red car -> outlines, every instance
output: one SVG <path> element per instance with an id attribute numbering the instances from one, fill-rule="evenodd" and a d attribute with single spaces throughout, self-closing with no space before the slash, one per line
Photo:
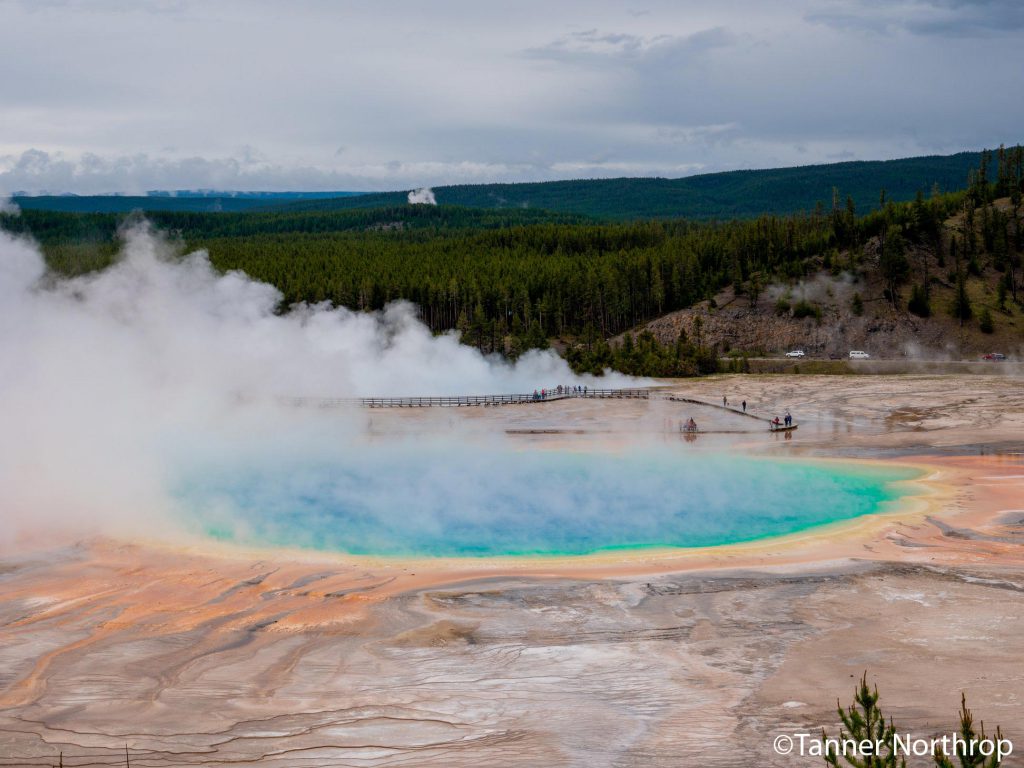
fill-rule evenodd
<path id="1" fill-rule="evenodd" d="M 983 355 L 982 359 L 990 361 L 1002 361 L 1006 360 L 1006 356 L 1003 354 L 994 352 Z"/>

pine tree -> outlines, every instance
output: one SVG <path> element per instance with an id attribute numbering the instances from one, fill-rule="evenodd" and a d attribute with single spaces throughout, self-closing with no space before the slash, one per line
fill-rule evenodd
<path id="1" fill-rule="evenodd" d="M 961 271 L 956 278 L 956 292 L 953 307 L 953 316 L 959 320 L 962 328 L 965 321 L 971 319 L 973 313 L 966 287 L 966 277 Z"/>
<path id="2" fill-rule="evenodd" d="M 837 710 L 843 724 L 838 739 L 839 743 L 851 738 L 857 742 L 868 741 L 882 744 L 881 754 L 875 754 L 859 756 L 828 753 L 824 756 L 825 763 L 836 768 L 842 765 L 852 768 L 907 768 L 905 759 L 897 754 L 895 739 L 897 733 L 891 719 L 887 725 L 884 715 L 878 707 L 879 694 L 876 686 L 873 690 L 868 687 L 866 671 L 854 693 L 854 703 L 845 709 L 837 703 Z M 828 737 L 823 729 L 822 735 L 823 741 Z"/>
<path id="3" fill-rule="evenodd" d="M 855 292 L 852 299 L 851 305 L 851 309 L 854 315 L 859 316 L 863 315 L 864 309 L 863 301 L 859 293 L 860 292 Z"/>
<path id="4" fill-rule="evenodd" d="M 886 293 L 893 308 L 898 308 L 899 300 L 899 287 L 906 279 L 909 273 L 909 263 L 905 255 L 905 242 L 899 228 L 895 225 L 889 227 L 880 256 L 880 268 L 886 284 Z"/>
<path id="5" fill-rule="evenodd" d="M 969 746 L 985 740 L 986 736 L 983 721 L 979 726 L 979 730 L 975 730 L 973 722 L 973 714 L 966 706 L 966 696 L 962 692 L 960 715 L 960 727 L 958 733 L 960 739 L 956 746 L 956 756 L 959 763 L 955 764 L 946 755 L 936 752 L 934 759 L 937 768 L 999 768 L 1001 762 L 997 754 L 993 754 L 988 757 L 983 756 L 978 748 Z M 1001 729 L 997 725 L 994 741 L 1001 742 L 1003 738 Z"/>

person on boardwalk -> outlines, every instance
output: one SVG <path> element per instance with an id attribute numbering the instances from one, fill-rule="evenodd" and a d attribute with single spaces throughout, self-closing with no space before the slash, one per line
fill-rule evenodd
<path id="1" fill-rule="evenodd" d="M 747 403 L 744 399 L 741 403 L 743 413 L 746 413 L 747 407 Z"/>

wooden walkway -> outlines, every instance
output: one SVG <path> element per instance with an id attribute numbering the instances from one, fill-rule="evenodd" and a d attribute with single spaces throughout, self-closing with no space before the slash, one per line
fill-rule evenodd
<path id="1" fill-rule="evenodd" d="M 797 429 L 798 425 L 794 422 L 789 426 L 775 426 L 772 418 L 758 415 L 734 406 L 718 404 L 692 398 L 669 394 L 663 395 L 664 399 L 675 402 L 680 402 L 718 409 L 737 415 L 748 417 L 768 424 L 771 432 L 791 432 Z M 698 430 L 697 434 L 702 433 Z M 724 434 L 727 432 L 718 432 Z"/>
<path id="2" fill-rule="evenodd" d="M 302 397 L 280 398 L 281 403 L 298 407 L 335 408 L 342 407 L 399 408 L 493 407 L 511 405 L 534 405 L 569 399 L 660 399 L 718 409 L 765 423 L 775 432 L 771 418 L 755 414 L 738 408 L 677 395 L 654 392 L 649 388 L 588 389 L 584 391 L 571 390 L 558 392 L 557 387 L 542 394 L 512 394 L 412 397 L 319 398 L 313 397 Z M 718 434 L 743 433 L 739 431 L 720 430 Z M 699 431 L 695 434 L 709 434 L 710 432 Z"/>
<path id="3" fill-rule="evenodd" d="M 716 408 L 734 414 L 751 418 L 771 424 L 771 418 L 760 416 L 733 406 L 728 406 L 676 395 L 665 395 L 664 398 L 671 401 L 693 404 L 705 407 Z"/>
<path id="4" fill-rule="evenodd" d="M 427 397 L 315 398 L 309 397 L 281 398 L 285 404 L 304 407 L 332 408 L 356 405 L 371 408 L 477 407 L 537 404 L 569 399 L 651 399 L 650 389 L 588 389 L 584 391 L 571 391 L 559 393 L 555 390 L 546 390 L 544 395 L 522 394 L 474 395 Z"/>

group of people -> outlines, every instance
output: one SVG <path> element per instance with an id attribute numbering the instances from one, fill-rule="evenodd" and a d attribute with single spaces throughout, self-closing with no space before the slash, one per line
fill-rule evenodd
<path id="1" fill-rule="evenodd" d="M 788 427 L 792 426 L 793 418 L 789 411 L 787 410 L 783 419 L 780 420 L 779 416 L 775 416 L 771 423 L 776 428 L 783 426 Z"/>
<path id="2" fill-rule="evenodd" d="M 789 428 L 793 426 L 793 417 L 787 409 L 783 417 L 775 416 L 770 422 L 772 429 Z M 697 425 L 694 419 L 691 417 L 684 421 L 679 421 L 679 431 L 688 434 L 696 433 L 698 429 Z M 743 413 L 747 414 L 747 402 L 745 399 L 740 402 L 740 407 Z M 728 395 L 723 395 L 722 404 L 724 408 L 729 408 Z"/>
<path id="3" fill-rule="evenodd" d="M 553 389 L 544 388 L 539 390 L 535 389 L 532 396 L 533 400 L 543 400 L 550 396 L 577 395 L 587 396 L 588 387 L 584 385 L 559 385 Z"/>

